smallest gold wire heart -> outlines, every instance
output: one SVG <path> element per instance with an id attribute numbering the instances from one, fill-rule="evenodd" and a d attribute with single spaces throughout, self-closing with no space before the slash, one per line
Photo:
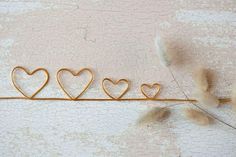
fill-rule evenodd
<path id="1" fill-rule="evenodd" d="M 102 82 L 102 86 L 103 90 L 110 98 L 115 99 L 120 99 L 128 92 L 130 84 L 128 80 L 126 79 L 121 79 L 117 81 L 114 81 L 109 78 L 104 78 Z M 121 96 L 116 97 L 112 96 L 109 92 L 105 86 L 105 81 L 107 81 L 113 84 L 113 85 L 117 85 L 122 82 L 126 83 L 127 85 L 126 89 L 124 89 L 124 91 L 119 95 Z"/>
<path id="2" fill-rule="evenodd" d="M 72 69 L 65 68 L 60 69 L 57 73 L 57 81 L 59 85 L 63 91 L 71 100 L 75 100 L 79 98 L 89 87 L 94 79 L 94 75 L 91 69 L 87 68 L 84 68 L 78 71 L 77 73 L 71 70 Z M 79 76 L 82 72 L 86 71 L 90 73 L 89 74 L 91 75 L 91 77 L 90 79 L 84 88 L 81 93 L 80 93 L 75 97 L 74 97 L 67 91 L 63 85 L 63 83 L 61 81 L 60 77 L 60 73 L 64 71 L 66 71 L 70 73 L 74 76 Z"/>
<path id="3" fill-rule="evenodd" d="M 30 72 L 25 68 L 21 66 L 18 66 L 16 67 L 12 70 L 11 75 L 12 82 L 14 86 L 21 94 L 27 98 L 32 99 L 46 86 L 49 80 L 49 74 L 47 70 L 43 68 L 38 68 L 31 72 Z M 30 96 L 27 95 L 19 86 L 16 82 L 16 80 L 14 76 L 14 72 L 17 70 L 23 70 L 27 75 L 31 76 L 35 74 L 35 73 L 39 71 L 43 71 L 46 75 L 46 79 L 39 89 L 37 89 L 35 93 L 34 93 Z"/>
<path id="4" fill-rule="evenodd" d="M 142 84 L 140 89 L 141 89 L 142 94 L 148 99 L 154 99 L 158 96 L 160 91 L 161 85 L 157 83 L 155 83 L 151 85 L 149 84 Z M 149 96 L 148 95 L 144 90 L 145 86 L 146 87 L 150 89 L 156 88 L 157 91 L 156 91 L 155 95 L 151 97 Z"/>

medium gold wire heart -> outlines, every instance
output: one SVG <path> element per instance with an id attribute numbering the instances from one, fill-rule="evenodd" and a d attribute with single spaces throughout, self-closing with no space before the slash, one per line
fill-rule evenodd
<path id="1" fill-rule="evenodd" d="M 21 94 L 27 98 L 31 99 L 35 97 L 47 84 L 49 80 L 49 74 L 47 70 L 43 68 L 39 68 L 34 70 L 35 71 L 30 72 L 25 68 L 21 66 L 18 66 L 16 67 L 12 70 L 11 75 L 12 82 L 14 86 Z M 46 79 L 39 89 L 37 89 L 35 93 L 34 93 L 30 96 L 27 95 L 19 86 L 16 82 L 14 75 L 14 72 L 17 70 L 23 70 L 27 75 L 31 76 L 35 74 L 35 73 L 39 71 L 43 71 L 46 75 Z"/>
<path id="2" fill-rule="evenodd" d="M 63 91 L 71 100 L 75 100 L 79 98 L 89 87 L 94 79 L 94 75 L 91 69 L 87 68 L 84 68 L 78 71 L 77 73 L 71 70 L 72 69 L 65 68 L 60 69 L 57 73 L 57 81 L 59 85 Z M 63 85 L 63 84 L 60 80 L 60 73 L 64 71 L 67 71 L 68 72 L 74 76 L 75 76 L 79 77 L 81 73 L 85 72 L 85 71 L 89 72 L 89 73 L 91 76 L 90 80 L 88 82 L 82 91 L 78 96 L 74 97 L 67 91 Z"/>
<path id="3" fill-rule="evenodd" d="M 128 92 L 130 84 L 128 80 L 126 79 L 121 79 L 117 81 L 114 81 L 109 78 L 104 78 L 102 82 L 102 86 L 103 90 L 110 98 L 115 99 L 120 99 Z M 119 95 L 121 96 L 116 97 L 112 96 L 109 92 L 105 86 L 104 82 L 107 81 L 113 84 L 113 85 L 117 85 L 122 82 L 126 83 L 127 85 L 126 89 Z"/>
<path id="4" fill-rule="evenodd" d="M 141 89 L 142 94 L 147 98 L 149 99 L 153 99 L 157 97 L 158 96 L 160 91 L 161 85 L 157 83 L 155 83 L 151 85 L 149 84 L 142 84 L 140 89 Z M 150 89 L 156 88 L 157 91 L 156 91 L 155 95 L 151 97 L 149 96 L 148 95 L 144 90 L 145 86 L 146 87 Z"/>

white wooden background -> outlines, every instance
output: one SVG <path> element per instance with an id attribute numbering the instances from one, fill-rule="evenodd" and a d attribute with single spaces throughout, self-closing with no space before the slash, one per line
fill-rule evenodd
<path id="1" fill-rule="evenodd" d="M 192 98 L 194 87 L 191 77 L 191 72 L 194 67 L 200 64 L 212 69 L 213 76 L 212 91 L 219 96 L 229 96 L 231 86 L 235 79 L 236 73 L 236 0 L 231 0 L 93 0 L 0 0 L 0 96 L 17 96 L 21 95 L 11 86 L 10 72 L 13 67 L 19 65 L 27 67 L 31 70 L 37 67 L 44 67 L 49 70 L 51 77 L 49 85 L 38 95 L 44 97 L 64 97 L 55 80 L 56 71 L 62 67 L 68 67 L 75 70 L 84 67 L 91 67 L 95 73 L 95 81 L 83 97 L 106 97 L 100 86 L 102 78 L 106 77 L 121 78 L 129 78 L 132 82 L 131 90 L 125 97 L 142 97 L 138 87 L 143 83 L 160 82 L 164 87 L 160 97 L 173 97 L 184 98 L 184 93 Z M 191 107 L 191 104 L 179 104 L 171 108 L 173 113 L 170 118 L 164 122 L 147 127 L 140 127 L 136 125 L 137 119 L 146 111 L 155 105 L 174 105 L 149 102 L 83 102 L 0 100 L 0 157 L 45 157 L 49 156 L 80 157 L 109 157 L 144 157 L 171 156 L 232 157 L 236 156 L 236 130 L 217 122 L 213 125 L 205 127 L 195 125 L 185 118 L 182 109 L 186 107 Z M 175 78 L 173 78 L 168 69 L 160 66 L 153 42 L 156 32 L 162 35 L 168 45 L 170 52 L 174 53 L 174 63 L 171 67 Z M 236 115 L 228 104 L 216 109 L 208 109 L 208 111 L 226 122 L 236 126 Z"/>

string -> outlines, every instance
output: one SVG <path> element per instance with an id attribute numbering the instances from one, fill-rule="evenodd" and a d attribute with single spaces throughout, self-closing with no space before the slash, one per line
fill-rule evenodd
<path id="1" fill-rule="evenodd" d="M 226 122 L 225 122 L 212 114 L 203 108 L 196 104 L 194 103 L 198 101 L 193 102 L 195 101 L 189 101 L 190 105 L 191 104 L 203 112 L 208 115 L 212 118 L 229 127 L 236 130 L 236 127 L 235 127 L 232 125 Z M 175 78 L 171 69 L 172 68 L 168 68 L 170 73 L 171 73 L 172 77 L 180 90 L 183 94 L 187 100 L 189 100 L 188 96 L 187 96 L 180 86 L 178 82 Z M 226 103 L 231 101 L 231 99 L 227 98 L 223 99 L 219 99 L 220 101 L 220 103 Z"/>

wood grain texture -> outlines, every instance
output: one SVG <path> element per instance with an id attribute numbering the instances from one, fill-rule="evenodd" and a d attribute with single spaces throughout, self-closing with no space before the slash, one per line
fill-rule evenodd
<path id="1" fill-rule="evenodd" d="M 56 82 L 55 75 L 60 68 L 66 67 L 78 70 L 84 67 L 92 68 L 95 73 L 95 81 L 83 97 L 106 97 L 101 88 L 101 82 L 104 77 L 111 77 L 116 79 L 129 78 L 132 82 L 130 91 L 124 97 L 143 97 L 139 89 L 141 83 L 149 83 L 158 82 L 163 85 L 160 97 L 172 97 L 185 98 L 185 95 L 192 97 L 194 89 L 194 84 L 191 77 L 192 69 L 200 64 L 211 69 L 213 77 L 212 90 L 217 96 L 229 96 L 232 84 L 236 79 L 236 52 L 236 0 L 107 0 L 39 0 L 33 1 L 27 0 L 8 0 L 0 2 L 0 96 L 19 96 L 20 94 L 12 87 L 9 75 L 14 66 L 20 65 L 32 69 L 43 67 L 49 70 L 51 77 L 49 85 L 38 95 L 44 97 L 65 97 Z M 0 157 L 19 156 L 63 156 L 102 157 L 107 156 L 116 157 L 142 157 L 171 156 L 198 157 L 221 156 L 232 157 L 236 156 L 236 131 L 218 122 L 208 127 L 197 126 L 185 118 L 182 111 L 187 107 L 194 107 L 190 104 L 181 104 L 171 107 L 172 111 L 171 117 L 163 123 L 159 123 L 153 126 L 141 127 L 136 126 L 136 122 L 141 115 L 153 105 L 165 106 L 170 104 L 161 103 L 137 102 L 65 102 L 10 100 L 0 100 Z M 174 62 L 171 68 L 171 72 L 160 64 L 155 49 L 153 40 L 157 32 L 166 40 L 170 52 L 174 54 Z M 236 126 L 236 115 L 228 104 L 217 109 L 206 109 L 211 113 L 232 125 Z"/>

